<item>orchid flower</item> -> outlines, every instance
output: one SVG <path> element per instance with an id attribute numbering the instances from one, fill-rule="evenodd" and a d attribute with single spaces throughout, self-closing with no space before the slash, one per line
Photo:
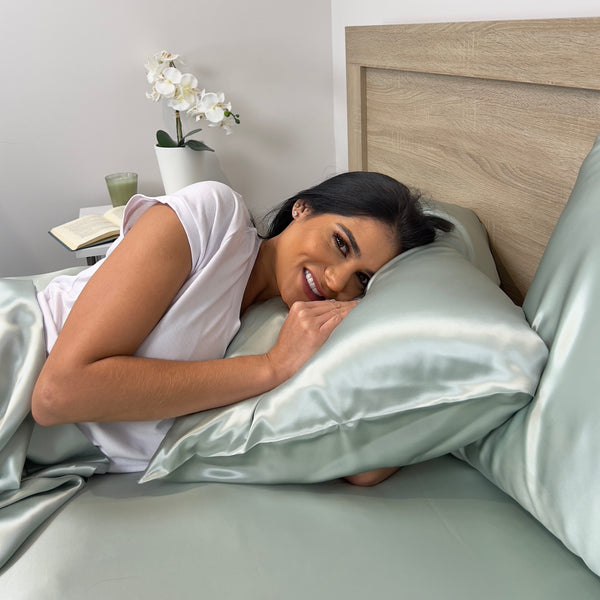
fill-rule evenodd
<path id="1" fill-rule="evenodd" d="M 146 93 L 147 98 L 157 102 L 162 99 L 167 100 L 167 105 L 175 111 L 177 140 L 173 139 L 167 132 L 160 130 L 157 133 L 158 146 L 167 147 L 179 147 L 186 146 L 196 150 L 213 150 L 202 142 L 195 140 L 186 140 L 190 136 L 202 130 L 197 128 L 183 136 L 180 111 L 185 111 L 197 120 L 206 119 L 210 127 L 222 127 L 228 136 L 232 131 L 232 125 L 240 123 L 239 115 L 231 113 L 231 103 L 225 101 L 224 92 L 216 93 L 198 89 L 198 79 L 190 73 L 182 73 L 175 65 L 175 60 L 179 59 L 179 55 L 163 51 L 152 56 L 145 65 L 147 82 L 152 86 L 151 92 Z"/>
<path id="2" fill-rule="evenodd" d="M 179 58 L 181 56 L 178 54 L 174 54 L 163 50 L 158 54 L 156 55 L 160 60 L 164 62 L 169 63 L 173 62 Z"/>
<path id="3" fill-rule="evenodd" d="M 182 75 L 174 96 L 168 102 L 169 106 L 175 110 L 184 111 L 189 109 L 196 102 L 198 80 L 192 74 L 186 73 Z"/>
<path id="4" fill-rule="evenodd" d="M 147 82 L 153 85 L 159 79 L 162 72 L 168 65 L 170 63 L 162 61 L 159 54 L 158 54 L 151 57 L 145 65 L 147 73 Z"/>
<path id="5" fill-rule="evenodd" d="M 163 70 L 158 80 L 154 86 L 155 89 L 158 93 L 166 98 L 171 98 L 175 96 L 179 85 L 182 79 L 182 75 L 180 71 L 173 67 L 168 67 Z"/>
<path id="6" fill-rule="evenodd" d="M 208 93 L 203 93 L 198 104 L 198 112 L 203 113 L 208 121 L 212 124 L 219 124 L 225 116 L 224 99 L 224 93 L 214 93 L 210 92 Z"/>

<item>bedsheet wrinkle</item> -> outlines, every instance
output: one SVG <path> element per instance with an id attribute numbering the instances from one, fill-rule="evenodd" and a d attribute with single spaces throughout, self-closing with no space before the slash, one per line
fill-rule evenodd
<path id="1" fill-rule="evenodd" d="M 49 464 L 41 467 L 28 460 L 28 452 L 35 428 L 30 412 L 32 390 L 46 356 L 42 317 L 36 298 L 36 290 L 32 281 L 24 279 L 0 279 L 0 569 L 4 566 L 28 537 L 59 508 L 85 485 L 85 477 L 106 470 L 108 461 L 94 449 L 87 447 L 77 456 L 62 464 Z M 72 439 L 65 437 L 62 445 L 72 443 Z"/>

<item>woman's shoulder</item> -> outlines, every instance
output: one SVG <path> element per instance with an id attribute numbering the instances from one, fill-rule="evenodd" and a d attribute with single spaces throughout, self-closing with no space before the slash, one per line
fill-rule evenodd
<path id="1" fill-rule="evenodd" d="M 138 194 L 131 198 L 125 209 L 124 222 L 127 230 L 138 220 L 142 213 L 154 204 L 166 204 L 174 210 L 183 224 L 195 227 L 201 225 L 205 225 L 209 227 L 223 227 L 227 229 L 229 225 L 236 227 L 241 226 L 251 221 L 249 213 L 241 195 L 226 184 L 216 181 L 203 181 L 192 184 L 177 191 L 161 196 L 149 196 Z"/>
<path id="2" fill-rule="evenodd" d="M 242 196 L 226 184 L 216 181 L 204 181 L 195 183 L 174 193 L 189 206 L 191 211 L 195 213 L 204 220 L 213 221 L 220 221 L 224 224 L 236 222 L 245 223 L 250 220 L 248 211 Z"/>
<path id="3" fill-rule="evenodd" d="M 174 193 L 174 195 L 184 198 L 190 202 L 212 203 L 227 205 L 237 204 L 243 201 L 241 195 L 228 185 L 218 181 L 202 181 L 189 185 Z"/>

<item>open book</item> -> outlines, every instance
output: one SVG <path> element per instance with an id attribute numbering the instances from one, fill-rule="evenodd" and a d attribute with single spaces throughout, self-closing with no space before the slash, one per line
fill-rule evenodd
<path id="1" fill-rule="evenodd" d="M 125 206 L 119 206 L 110 209 L 102 215 L 87 215 L 60 225 L 51 229 L 49 233 L 70 249 L 77 250 L 81 248 L 116 239 L 119 234 L 124 212 Z"/>

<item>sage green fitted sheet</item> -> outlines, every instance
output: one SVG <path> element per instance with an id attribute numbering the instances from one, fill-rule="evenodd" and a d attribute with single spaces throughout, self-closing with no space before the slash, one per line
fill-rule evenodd
<path id="1" fill-rule="evenodd" d="M 387 481 L 373 488 L 357 488 L 340 480 L 312 485 L 263 485 L 216 483 L 177 483 L 161 480 L 138 486 L 135 475 L 100 475 L 92 477 L 85 489 L 59 511 L 12 560 L 0 577 L 0 598 L 80 600 L 161 599 L 328 600 L 400 599 L 413 600 L 584 600 L 600 598 L 600 579 L 522 508 L 470 466 L 447 456 L 404 468 Z"/>

